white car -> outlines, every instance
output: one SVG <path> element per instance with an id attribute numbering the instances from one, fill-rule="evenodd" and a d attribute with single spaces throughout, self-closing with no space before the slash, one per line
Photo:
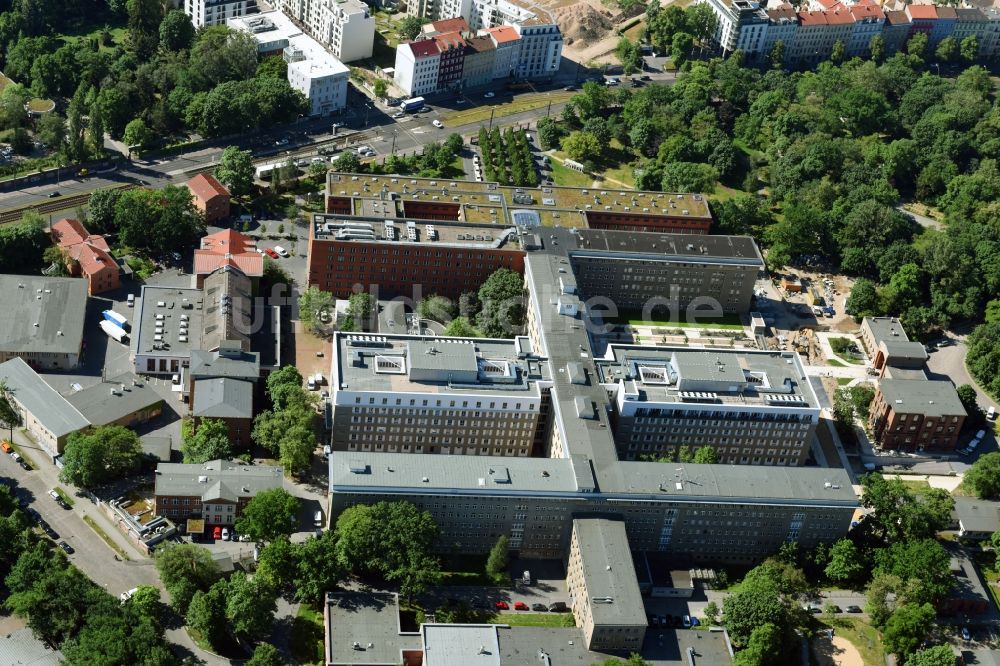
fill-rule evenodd
<path id="1" fill-rule="evenodd" d="M 221 539 L 224 541 L 228 541 L 230 537 L 230 532 L 228 527 L 223 527 L 221 535 Z"/>
<path id="2" fill-rule="evenodd" d="M 439 128 L 439 129 L 444 127 L 443 123 L 439 120 L 435 118 L 432 122 L 432 125 L 437 128 Z"/>
<path id="3" fill-rule="evenodd" d="M 367 153 L 372 150 L 371 146 L 363 145 L 356 148 L 356 152 L 359 156 L 367 154 Z"/>
<path id="4" fill-rule="evenodd" d="M 287 250 L 281 246 L 274 246 L 274 251 L 278 253 L 281 257 L 286 257 L 286 258 L 290 256 Z"/>
<path id="5" fill-rule="evenodd" d="M 120 601 L 123 603 L 127 602 L 137 592 L 137 588 L 133 588 L 120 594 Z"/>
<path id="6" fill-rule="evenodd" d="M 311 158 L 311 163 L 325 163 L 326 160 L 322 157 L 317 157 Z"/>
<path id="7" fill-rule="evenodd" d="M 406 115 L 405 112 L 400 111 L 395 113 L 391 116 L 394 119 L 398 119 L 403 117 Z"/>
<path id="8" fill-rule="evenodd" d="M 490 99 L 495 97 L 495 93 L 493 91 L 489 91 L 484 94 L 484 98 Z"/>

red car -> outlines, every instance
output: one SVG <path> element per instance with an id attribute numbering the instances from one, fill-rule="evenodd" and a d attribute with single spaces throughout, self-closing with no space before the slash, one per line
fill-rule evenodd
<path id="1" fill-rule="evenodd" d="M 279 257 L 278 253 L 275 250 L 271 248 L 267 248 L 263 251 L 270 257 L 274 259 L 278 259 Z"/>
<path id="2" fill-rule="evenodd" d="M 221 539 L 221 526 L 216 526 L 213 531 L 213 539 L 217 539 L 215 540 Z"/>
<path id="3" fill-rule="evenodd" d="M 504 601 L 499 601 L 495 603 L 495 608 L 498 610 L 509 610 L 509 605 Z"/>
<path id="4" fill-rule="evenodd" d="M 517 601 L 514 606 L 515 610 L 520 611 L 525 611 L 529 610 L 528 604 L 522 601 Z"/>

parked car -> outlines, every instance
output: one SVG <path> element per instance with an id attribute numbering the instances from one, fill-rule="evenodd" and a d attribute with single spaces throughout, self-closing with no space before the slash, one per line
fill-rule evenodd
<path id="1" fill-rule="evenodd" d="M 287 250 L 281 246 L 275 246 L 273 250 L 282 257 L 286 257 L 286 258 L 290 256 Z"/>
<path id="2" fill-rule="evenodd" d="M 547 612 L 548 608 L 545 604 L 537 603 L 531 605 L 531 610 L 538 612 Z"/>
<path id="3" fill-rule="evenodd" d="M 217 526 L 213 528 L 212 538 L 217 540 L 222 538 L 222 530 L 221 526 Z"/>
<path id="4" fill-rule="evenodd" d="M 221 537 L 223 541 L 228 541 L 230 536 L 230 532 L 228 528 L 229 527 L 224 527 L 223 529 L 222 527 Z"/>
<path id="5" fill-rule="evenodd" d="M 437 119 L 433 119 L 431 124 L 435 127 L 440 129 L 444 127 L 443 123 L 439 120 Z"/>
<path id="6" fill-rule="evenodd" d="M 504 601 L 499 601 L 495 603 L 495 608 L 498 610 L 509 610 L 509 605 Z"/>
<path id="7" fill-rule="evenodd" d="M 55 198 L 61 195 L 59 191 L 53 191 L 48 194 L 48 198 Z"/>
<path id="8" fill-rule="evenodd" d="M 685 628 L 690 628 L 692 625 L 690 616 L 685 614 L 682 618 L 682 626 Z"/>
<path id="9" fill-rule="evenodd" d="M 19 460 L 19 464 L 24 470 L 28 471 L 32 471 L 33 468 L 32 468 L 30 464 L 23 460 Z"/>
<path id="10" fill-rule="evenodd" d="M 984 429 L 977 431 L 975 435 L 975 439 L 977 439 L 982 440 L 986 435 L 986 431 L 987 430 Z"/>
<path id="11" fill-rule="evenodd" d="M 986 418 L 989 420 L 997 420 L 997 411 L 995 407 L 991 405 L 988 409 L 986 413 Z"/>
<path id="12" fill-rule="evenodd" d="M 560 601 L 558 602 L 554 602 L 549 605 L 548 610 L 551 612 L 568 612 L 568 605 L 564 602 Z"/>
<path id="13" fill-rule="evenodd" d="M 273 259 L 278 259 L 279 257 L 278 253 L 273 249 L 271 248 L 266 248 L 264 251 L 267 255 Z"/>
<path id="14" fill-rule="evenodd" d="M 862 608 L 856 605 L 850 605 L 845 608 L 845 612 L 850 613 L 854 613 L 854 614 L 863 612 Z"/>
<path id="15" fill-rule="evenodd" d="M 659 625 L 659 623 L 657 615 L 650 613 L 652 614 L 648 614 L 648 622 L 649 626 L 654 626 L 654 627 Z"/>
<path id="16" fill-rule="evenodd" d="M 489 91 L 485 93 L 484 93 L 483 97 L 489 99 L 491 99 L 495 97 L 495 93 L 493 91 Z"/>
<path id="17" fill-rule="evenodd" d="M 691 622 L 691 626 L 693 627 L 700 626 L 700 620 L 696 617 L 692 616 L 690 620 Z"/>
<path id="18" fill-rule="evenodd" d="M 961 631 L 961 635 L 962 639 L 967 641 L 971 640 L 971 634 L 968 628 L 966 627 L 962 627 Z"/>
<path id="19" fill-rule="evenodd" d="M 283 146 L 288 144 L 289 140 L 286 138 L 277 139 L 274 143 L 275 146 Z"/>
<path id="20" fill-rule="evenodd" d="M 522 601 L 517 601 L 514 606 L 515 610 L 521 611 L 525 611 L 529 610 L 528 604 Z"/>
<path id="21" fill-rule="evenodd" d="M 62 550 L 68 554 L 72 554 L 76 551 L 68 543 L 64 541 L 59 541 L 58 545 Z"/>

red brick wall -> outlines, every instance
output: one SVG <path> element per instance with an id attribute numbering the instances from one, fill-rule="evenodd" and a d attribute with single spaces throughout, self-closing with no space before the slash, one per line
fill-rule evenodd
<path id="1" fill-rule="evenodd" d="M 648 213 L 625 213 L 589 210 L 585 214 L 589 229 L 621 230 L 647 232 L 708 234 L 711 226 L 711 219 L 692 218 L 685 216 L 676 216 Z"/>
<path id="2" fill-rule="evenodd" d="M 403 217 L 406 218 L 430 220 L 445 220 L 458 221 L 460 218 L 460 205 L 456 203 L 437 201 L 405 200 L 403 203 Z"/>
<path id="3" fill-rule="evenodd" d="M 352 199 L 349 197 L 333 196 L 328 196 L 326 199 L 326 214 L 337 214 L 350 215 L 353 213 L 352 208 Z"/>

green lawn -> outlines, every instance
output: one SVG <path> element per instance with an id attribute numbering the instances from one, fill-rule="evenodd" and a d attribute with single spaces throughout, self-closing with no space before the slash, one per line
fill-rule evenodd
<path id="1" fill-rule="evenodd" d="M 572 613 L 550 613 L 520 612 L 514 611 L 495 614 L 486 621 L 491 624 L 508 624 L 512 626 L 529 626 L 538 627 L 571 628 L 576 626 Z"/>
<path id="2" fill-rule="evenodd" d="M 836 367 L 849 367 L 844 363 L 840 361 L 833 359 L 828 359 L 827 362 L 828 365 Z"/>
<path id="3" fill-rule="evenodd" d="M 293 658 L 300 664 L 304 666 L 321 665 L 324 661 L 324 622 L 323 613 L 304 605 L 299 610 L 293 621 L 290 637 L 290 648 Z"/>
<path id="4" fill-rule="evenodd" d="M 519 96 L 510 102 L 493 106 L 483 106 L 442 114 L 442 121 L 447 126 L 460 126 L 470 124 L 488 122 L 492 111 L 494 120 L 507 116 L 523 112 L 546 108 L 550 102 L 554 104 L 567 101 L 577 93 L 565 91 L 529 94 Z M 495 112 L 491 110 L 495 108 Z"/>
<path id="5" fill-rule="evenodd" d="M 71 507 L 76 503 L 71 496 L 60 487 L 56 486 L 54 489 L 59 496 Z"/>
<path id="6" fill-rule="evenodd" d="M 635 186 L 633 171 L 633 167 L 629 162 L 616 167 L 607 169 L 603 173 L 604 178 L 621 183 L 630 188 L 634 188 Z"/>
<path id="7" fill-rule="evenodd" d="M 841 378 L 837 378 L 837 382 L 838 386 L 845 386 L 850 383 L 853 379 L 849 377 L 839 377 Z"/>
<path id="8" fill-rule="evenodd" d="M 565 166 L 557 159 L 554 156 L 551 163 L 551 171 L 553 180 L 556 185 L 575 187 L 590 187 L 594 179 L 587 174 L 569 168 Z"/>
<path id="9" fill-rule="evenodd" d="M 864 666 L 883 666 L 886 662 L 881 637 L 876 629 L 861 619 L 837 617 L 830 620 L 820 621 L 820 625 L 834 629 L 835 635 L 843 637 L 853 644 L 859 650 Z"/>

